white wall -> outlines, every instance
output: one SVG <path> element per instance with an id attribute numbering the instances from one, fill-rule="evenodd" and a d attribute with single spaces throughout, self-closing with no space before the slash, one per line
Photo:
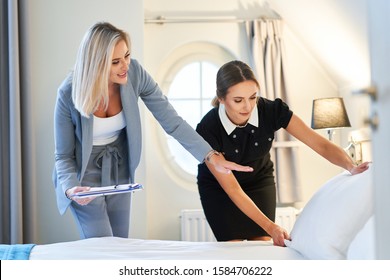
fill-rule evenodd
<path id="1" fill-rule="evenodd" d="M 337 87 L 340 95 L 344 97 L 346 106 L 350 119 L 352 127 L 339 132 L 343 137 L 342 145 L 346 145 L 347 136 L 350 131 L 358 129 L 364 126 L 364 121 L 369 115 L 369 98 L 365 96 L 358 96 L 352 92 L 370 85 L 370 61 L 369 48 L 367 0 L 297 0 L 293 1 L 269 0 L 270 4 L 285 20 L 295 35 L 305 47 L 318 61 L 327 72 Z"/>
<path id="2" fill-rule="evenodd" d="M 201 208 L 196 184 L 192 182 L 192 189 L 187 187 L 188 183 L 177 177 L 164 166 L 163 156 L 159 145 L 154 144 L 159 125 L 148 125 L 145 131 L 147 149 L 146 154 L 146 175 L 148 214 L 147 238 L 180 239 L 180 224 L 179 213 L 182 208 Z M 157 25 L 145 24 L 144 65 L 154 78 L 158 76 L 159 68 L 163 63 L 165 58 L 176 48 L 188 42 L 195 41 L 214 42 L 229 50 L 238 59 L 248 61 L 247 49 L 242 34 L 242 26 L 235 23 L 211 23 L 207 24 L 173 24 Z M 288 78 L 292 95 L 289 106 L 310 126 L 312 99 L 320 97 L 335 96 L 339 94 L 338 85 L 328 72 L 313 55 L 287 23 L 285 30 L 285 41 L 290 68 Z M 240 18 L 254 18 L 264 15 L 272 14 L 269 7 L 259 1 L 249 0 L 245 1 L 225 0 L 215 0 L 211 2 L 206 0 L 189 1 L 171 0 L 145 0 L 145 18 L 155 18 L 159 16 L 172 17 L 195 17 L 232 16 Z M 306 147 L 300 148 L 299 163 L 305 199 L 302 204 L 307 201 L 319 186 L 342 169 L 333 166 Z M 153 119 L 147 113 L 148 122 L 154 123 Z M 340 133 L 335 140 L 340 141 Z M 297 12 L 303 9 L 296 7 Z"/>
<path id="3" fill-rule="evenodd" d="M 27 93 L 32 95 L 33 105 L 33 111 L 32 122 L 34 126 L 34 141 L 33 145 L 36 155 L 36 183 L 38 187 L 36 218 L 38 229 L 36 243 L 47 243 L 79 239 L 73 219 L 69 211 L 65 216 L 60 216 L 57 210 L 53 185 L 51 178 L 54 160 L 53 114 L 57 88 L 73 66 L 80 41 L 88 28 L 97 21 L 109 21 L 120 28 L 127 30 L 131 35 L 133 43 L 131 54 L 142 62 L 143 52 L 143 0 L 114 0 L 110 1 L 100 0 L 89 1 L 67 0 L 24 0 L 21 5 L 26 8 L 23 17 L 27 23 L 28 49 L 28 56 L 25 70 L 29 78 L 30 86 Z"/>
<path id="4" fill-rule="evenodd" d="M 274 0 L 270 0 L 269 3 L 289 24 L 294 32 L 327 70 L 329 74 L 339 87 L 351 86 L 359 86 L 366 85 L 370 80 L 370 67 L 369 60 L 367 18 L 367 0 L 296 0 L 292 1 Z"/>

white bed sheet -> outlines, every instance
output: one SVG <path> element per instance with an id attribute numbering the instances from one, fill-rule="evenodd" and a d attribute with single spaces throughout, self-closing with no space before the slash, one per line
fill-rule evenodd
<path id="1" fill-rule="evenodd" d="M 296 251 L 290 248 L 273 246 L 272 242 L 262 241 L 222 242 L 197 242 L 156 240 L 130 239 L 114 237 L 103 237 L 43 245 L 36 245 L 32 250 L 30 256 L 30 260 L 81 260 L 79 259 L 92 260 L 102 259 L 109 260 L 117 259 L 152 260 L 208 260 L 206 259 L 231 260 L 301 260 L 305 258 Z"/>

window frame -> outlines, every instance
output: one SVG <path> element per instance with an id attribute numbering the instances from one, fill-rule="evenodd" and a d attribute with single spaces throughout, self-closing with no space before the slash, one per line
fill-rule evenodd
<path id="1" fill-rule="evenodd" d="M 236 59 L 232 53 L 222 46 L 209 42 L 191 42 L 174 49 L 170 54 L 161 64 L 157 72 L 156 80 L 159 84 L 161 89 L 168 98 L 169 100 L 169 95 L 168 95 L 170 86 L 178 72 L 187 65 L 194 62 L 205 61 L 215 64 L 218 68 L 228 61 Z M 195 175 L 188 172 L 180 166 L 168 147 L 167 136 L 165 132 L 160 126 L 157 126 L 157 140 L 159 144 L 162 157 L 173 178 L 179 181 L 185 180 L 184 181 L 189 184 L 179 184 L 185 188 L 189 188 L 186 186 L 190 186 L 192 191 L 196 182 L 196 173 Z"/>

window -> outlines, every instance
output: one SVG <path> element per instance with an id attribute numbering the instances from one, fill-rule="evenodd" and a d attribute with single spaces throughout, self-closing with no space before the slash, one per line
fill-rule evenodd
<path id="1" fill-rule="evenodd" d="M 212 107 L 211 102 L 216 93 L 216 75 L 218 70 L 221 65 L 235 58 L 231 54 L 224 49 L 216 45 L 208 43 L 191 43 L 176 49 L 173 53 L 162 66 L 160 77 L 160 84 L 163 91 L 168 96 L 169 100 L 180 116 L 184 118 L 194 129 L 201 119 Z M 165 155 L 165 157 L 175 174 L 189 181 L 194 181 L 197 173 L 197 166 L 199 162 L 188 152 L 173 138 L 161 130 L 160 137 Z"/>
<path id="2" fill-rule="evenodd" d="M 197 124 L 203 116 L 206 113 L 212 108 L 211 103 L 212 100 L 215 95 L 215 79 L 219 66 L 211 62 L 204 60 L 200 60 L 184 65 L 175 76 L 168 91 L 169 100 L 175 108 L 180 116 L 181 116 L 195 129 Z M 174 139 L 167 135 L 167 141 L 169 150 L 180 167 L 189 174 L 196 175 L 198 161 L 194 158 Z"/>

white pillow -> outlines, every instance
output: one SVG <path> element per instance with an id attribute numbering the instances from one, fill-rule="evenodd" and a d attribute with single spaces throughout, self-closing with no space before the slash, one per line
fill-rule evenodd
<path id="1" fill-rule="evenodd" d="M 348 249 L 347 255 L 347 259 L 352 260 L 371 260 L 375 259 L 375 223 L 374 219 L 375 215 L 372 215 L 369 219 L 365 225 L 364 225 L 363 229 L 358 232 L 356 236 L 351 243 Z"/>
<path id="2" fill-rule="evenodd" d="M 292 241 L 286 241 L 286 246 L 293 248 L 309 259 L 346 259 L 347 251 L 351 242 L 356 235 L 363 227 L 373 212 L 372 165 L 368 170 L 360 174 L 352 175 L 346 171 L 334 177 L 322 186 L 314 195 L 306 205 L 299 216 L 290 234 Z"/>

